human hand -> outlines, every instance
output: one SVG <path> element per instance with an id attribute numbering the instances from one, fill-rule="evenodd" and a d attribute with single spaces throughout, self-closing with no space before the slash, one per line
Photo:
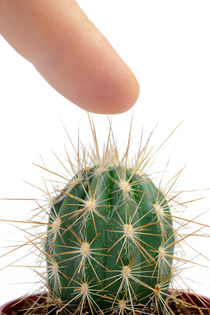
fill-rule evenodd
<path id="1" fill-rule="evenodd" d="M 87 17 L 74 0 L 0 0 L 0 32 L 5 39 L 23 56 L 30 61 L 46 80 L 59 92 L 68 99 L 82 108 L 88 111 L 98 113 L 119 113 L 128 110 L 135 102 L 139 93 L 139 86 L 134 75 L 103 35 L 99 32 L 93 24 Z"/>

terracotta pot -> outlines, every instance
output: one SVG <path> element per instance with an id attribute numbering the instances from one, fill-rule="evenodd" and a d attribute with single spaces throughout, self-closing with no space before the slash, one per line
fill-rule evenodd
<path id="1" fill-rule="evenodd" d="M 38 294 L 34 295 L 28 296 L 25 298 L 17 299 L 7 303 L 0 307 L 0 315 L 11 315 L 13 311 L 14 312 L 17 312 L 25 303 L 27 301 L 33 302 L 34 301 L 39 301 L 40 303 L 44 302 L 46 298 L 44 294 L 40 295 L 41 294 Z M 209 310 L 202 310 L 202 314 L 205 315 L 209 315 L 210 313 L 210 298 L 203 297 L 195 295 L 191 293 L 181 292 L 177 291 L 177 298 L 181 299 L 195 306 L 202 308 L 204 307 L 204 300 L 205 302 L 205 307 Z"/>
<path id="2" fill-rule="evenodd" d="M 33 303 L 33 302 L 37 301 L 41 303 L 45 302 L 46 299 L 45 294 L 35 294 L 29 296 L 17 299 L 14 300 L 7 303 L 0 307 L 0 315 L 9 315 L 14 313 L 12 312 L 16 312 L 22 308 L 23 308 L 24 304 L 28 301 Z"/>

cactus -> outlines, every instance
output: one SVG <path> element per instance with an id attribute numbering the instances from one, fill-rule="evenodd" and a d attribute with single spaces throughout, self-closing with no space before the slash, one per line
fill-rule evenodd
<path id="1" fill-rule="evenodd" d="M 67 166 L 55 155 L 60 164 L 71 177 L 61 174 L 56 169 L 50 170 L 43 166 L 38 167 L 62 180 L 49 180 L 52 185 L 50 189 L 44 180 L 45 188 L 41 188 L 45 193 L 44 203 L 36 199 L 36 211 L 30 219 L 25 221 L 11 220 L 0 220 L 15 223 L 29 225 L 29 230 L 25 229 L 26 242 L 7 252 L 10 254 L 25 246 L 30 248 L 29 253 L 35 254 L 38 259 L 37 267 L 34 263 L 28 264 L 29 268 L 34 268 L 36 275 L 41 276 L 41 282 L 43 294 L 39 295 L 36 301 L 26 313 L 30 315 L 40 307 L 39 298 L 44 296 L 43 314 L 108 314 L 143 314 L 166 315 L 177 314 L 177 308 L 181 313 L 187 306 L 192 314 L 207 314 L 210 309 L 209 302 L 196 294 L 180 274 L 181 268 L 189 262 L 196 266 L 210 268 L 199 261 L 183 256 L 183 247 L 188 245 L 187 239 L 191 236 L 207 236 L 202 230 L 207 231 L 208 225 L 189 218 L 185 219 L 183 215 L 173 211 L 193 201 L 182 202 L 176 198 L 179 194 L 171 191 L 180 175 L 181 170 L 167 183 L 163 191 L 163 178 L 158 182 L 148 170 L 154 159 L 155 154 L 167 139 L 161 144 L 155 152 L 148 146 L 151 135 L 144 146 L 142 142 L 142 135 L 139 150 L 130 159 L 131 133 L 130 129 L 127 145 L 122 153 L 117 147 L 111 124 L 106 142 L 102 152 L 98 144 L 94 124 L 90 118 L 90 124 L 93 136 L 94 146 L 88 149 L 79 141 L 78 149 L 73 148 L 76 153 L 76 159 L 72 159 L 65 147 Z M 209 259 L 195 248 L 189 245 L 199 258 L 205 258 L 209 266 Z M 187 289 L 183 303 L 183 296 L 177 290 L 177 286 Z M 14 264 L 22 260 L 15 258 Z M 196 300 L 191 297 L 193 292 Z M 200 306 L 195 305 L 199 300 Z M 186 231 L 190 226 L 190 232 Z"/>
<path id="2" fill-rule="evenodd" d="M 60 299 L 64 305 L 73 304 L 82 308 L 86 302 L 90 311 L 97 311 L 112 308 L 116 305 L 122 310 L 128 305 L 134 311 L 139 304 L 151 304 L 153 295 L 160 309 L 167 294 L 171 275 L 172 260 L 174 245 L 174 238 L 173 225 L 169 207 L 164 195 L 152 182 L 148 177 L 139 174 L 133 169 L 129 169 L 125 166 L 108 166 L 102 170 L 97 166 L 83 170 L 80 175 L 73 178 L 55 201 L 50 214 L 50 227 L 46 243 L 46 252 L 48 264 L 48 283 L 51 295 Z"/>
<path id="3" fill-rule="evenodd" d="M 159 187 L 156 187 L 152 181 L 143 171 L 148 159 L 144 150 L 139 154 L 133 166 L 128 165 L 128 150 L 120 161 L 118 153 L 109 139 L 102 158 L 97 151 L 91 157 L 91 161 L 88 165 L 85 158 L 83 167 L 80 160 L 78 172 L 51 202 L 48 231 L 45 243 L 45 253 L 47 262 L 48 284 L 49 291 L 52 298 L 60 301 L 63 306 L 75 310 L 87 308 L 91 313 L 102 312 L 108 309 L 117 310 L 122 314 L 127 310 L 134 312 L 144 305 L 148 307 L 152 304 L 161 312 L 163 311 L 172 275 L 172 269 L 175 238 L 173 224 L 170 210 L 166 197 Z"/>

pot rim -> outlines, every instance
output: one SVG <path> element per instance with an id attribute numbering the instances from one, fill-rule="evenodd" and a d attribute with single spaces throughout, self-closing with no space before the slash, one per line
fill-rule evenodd
<path id="1" fill-rule="evenodd" d="M 12 300 L 5 303 L 1 306 L 0 307 L 0 315 L 6 315 L 8 311 L 12 312 L 14 309 L 14 311 L 21 307 L 24 302 L 28 299 L 29 299 L 32 301 L 41 300 L 39 301 L 44 301 L 46 298 L 47 294 L 44 292 L 39 292 L 41 293 L 36 293 L 23 296 Z"/>
<path id="2" fill-rule="evenodd" d="M 0 307 L 0 315 L 7 315 L 11 314 L 6 312 L 10 311 L 9 312 L 15 311 L 20 307 L 21 307 L 24 302 L 28 299 L 32 300 L 30 301 L 35 301 L 39 300 L 41 301 L 45 301 L 47 294 L 46 292 L 41 292 L 39 293 L 27 295 L 16 299 L 10 300 L 12 301 L 7 302 L 1 306 Z M 194 302 L 196 306 L 202 307 L 203 306 L 204 308 L 204 302 L 206 303 L 206 307 L 208 307 L 208 314 L 210 314 L 210 297 L 206 297 L 202 295 L 199 295 L 185 291 L 177 290 L 173 290 L 175 291 L 170 291 L 169 294 L 177 294 L 177 297 L 181 297 L 184 301 L 188 302 L 190 301 L 191 303 Z"/>

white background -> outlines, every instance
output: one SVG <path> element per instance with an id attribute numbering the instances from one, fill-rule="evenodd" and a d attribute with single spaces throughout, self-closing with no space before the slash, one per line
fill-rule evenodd
<path id="1" fill-rule="evenodd" d="M 209 42 L 210 24 L 210 0 L 129 0 L 108 0 L 104 1 L 92 0 L 80 0 L 79 3 L 89 17 L 105 35 L 134 72 L 141 86 L 140 96 L 132 111 L 122 114 L 113 116 L 113 124 L 120 142 L 126 141 L 131 115 L 134 111 L 134 141 L 139 135 L 143 125 L 147 134 L 158 123 L 152 144 L 157 145 L 183 120 L 182 124 L 157 156 L 157 169 L 163 169 L 168 157 L 171 161 L 169 171 L 165 176 L 166 180 L 186 164 L 185 170 L 176 187 L 177 190 L 200 190 L 194 193 L 184 193 L 184 199 L 189 200 L 202 196 L 206 199 L 189 206 L 185 216 L 193 217 L 210 208 L 210 131 L 210 46 Z M 24 181 L 28 181 L 38 186 L 42 185 L 40 170 L 32 164 L 40 162 L 40 153 L 45 160 L 46 164 L 56 168 L 58 164 L 51 151 L 55 151 L 59 156 L 64 158 L 64 144 L 69 143 L 61 123 L 63 123 L 74 141 L 77 136 L 78 124 L 82 139 L 88 142 L 90 138 L 88 121 L 86 113 L 71 103 L 51 88 L 29 63 L 20 56 L 0 37 L 0 198 L 33 198 L 39 196 L 39 192 Z M 32 292 L 35 288 L 31 271 L 20 268 L 11 268 L 0 271 L 0 304 L 28 292 Z M 35 206 L 32 201 L 0 201 L 0 218 L 23 219 L 28 218 L 29 210 Z M 206 280 L 210 278 L 210 270 L 197 267 L 196 272 L 191 268 L 185 272 L 185 277 L 193 279 L 193 289 L 210 297 L 210 286 Z M 0 223 L 0 246 L 11 244 L 10 239 L 16 244 L 21 236 L 21 232 L 4 223 Z M 106 116 L 93 115 L 97 128 L 98 138 L 104 140 L 104 132 L 107 121 Z M 195 246 L 207 256 L 209 255 L 209 238 L 200 238 L 200 243 L 195 241 Z M 210 225 L 210 211 L 198 220 Z M 8 256 L 0 259 L 0 269 L 12 260 Z M 0 248 L 0 253 L 4 253 L 5 249 Z M 210 265 L 209 261 L 205 261 L 205 265 Z"/>

